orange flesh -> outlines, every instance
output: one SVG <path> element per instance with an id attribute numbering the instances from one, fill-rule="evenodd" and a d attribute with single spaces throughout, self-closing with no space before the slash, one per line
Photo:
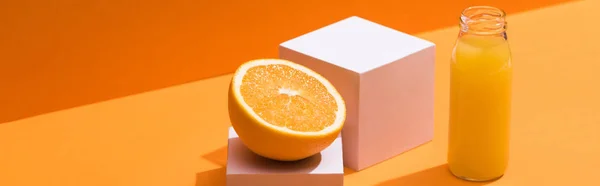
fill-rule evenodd
<path id="1" fill-rule="evenodd" d="M 334 123 L 336 116 L 337 104 L 334 98 L 328 91 L 326 87 L 315 78 L 303 72 L 285 65 L 277 64 L 267 65 L 252 67 L 248 69 L 242 80 L 240 91 L 245 102 L 251 107 L 253 111 L 270 124 L 282 127 L 286 127 L 292 130 L 304 132 L 315 131 L 319 131 Z"/>

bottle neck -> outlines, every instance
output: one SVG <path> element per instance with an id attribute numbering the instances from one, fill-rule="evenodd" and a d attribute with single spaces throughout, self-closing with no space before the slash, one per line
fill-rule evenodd
<path id="1" fill-rule="evenodd" d="M 498 8 L 487 6 L 475 6 L 464 9 L 460 17 L 460 28 L 461 32 L 460 35 L 468 35 L 491 36 L 501 36 L 506 38 L 506 22 L 505 17 L 506 15 L 504 11 Z"/>

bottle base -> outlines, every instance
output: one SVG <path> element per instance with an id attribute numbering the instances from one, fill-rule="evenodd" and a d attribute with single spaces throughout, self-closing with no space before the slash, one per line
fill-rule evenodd
<path id="1" fill-rule="evenodd" d="M 503 174 L 499 176 L 487 179 L 480 179 L 474 178 L 463 176 L 456 175 L 455 173 L 450 170 L 448 171 L 451 172 L 452 175 L 458 178 L 466 181 L 475 182 L 486 182 L 495 181 L 503 177 L 505 175 Z"/>

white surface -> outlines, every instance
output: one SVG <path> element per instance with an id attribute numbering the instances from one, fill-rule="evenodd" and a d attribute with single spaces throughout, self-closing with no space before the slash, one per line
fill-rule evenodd
<path id="1" fill-rule="evenodd" d="M 354 16 L 282 43 L 281 46 L 299 51 L 306 55 L 314 57 L 321 60 L 358 73 L 363 73 L 395 61 L 434 45 L 430 42 L 381 25 L 356 16 Z"/>
<path id="2" fill-rule="evenodd" d="M 339 137 L 327 148 L 320 153 L 312 157 L 302 160 L 294 162 L 282 162 L 266 159 L 255 154 L 245 147 L 232 127 L 230 127 L 229 132 L 228 147 L 227 168 L 226 172 L 227 176 L 227 186 L 277 186 L 281 185 L 292 186 L 301 186 L 305 185 L 316 186 L 342 186 L 344 172 L 341 136 Z"/>

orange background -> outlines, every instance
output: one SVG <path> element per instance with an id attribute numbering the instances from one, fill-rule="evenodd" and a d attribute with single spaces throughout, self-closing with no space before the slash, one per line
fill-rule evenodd
<path id="1" fill-rule="evenodd" d="M 558 4 L 550 1 L 506 1 L 492 5 L 505 9 L 509 14 L 509 38 L 513 52 L 515 68 L 514 114 L 511 143 L 511 161 L 505 177 L 492 183 L 468 183 L 453 178 L 446 169 L 445 160 L 447 138 L 448 72 L 450 53 L 457 33 L 456 18 L 461 9 L 479 1 L 455 1 L 449 5 L 433 0 L 409 2 L 393 1 L 329 1 L 325 3 L 316 1 L 243 3 L 196 1 L 146 2 L 120 1 L 13 1 L 0 2 L 0 170 L 0 185 L 14 186 L 43 185 L 59 186 L 92 185 L 173 185 L 180 186 L 203 185 L 224 186 L 228 119 L 226 108 L 226 92 L 230 75 L 201 79 L 231 72 L 241 62 L 258 57 L 276 57 L 276 44 L 351 15 L 357 15 L 429 40 L 437 44 L 435 111 L 435 136 L 432 142 L 360 172 L 346 171 L 345 184 L 352 186 L 377 185 L 600 185 L 596 177 L 600 164 L 600 89 L 598 85 L 600 55 L 596 46 L 600 41 L 600 28 L 593 23 L 600 18 L 600 1 L 581 1 Z"/>
<path id="2" fill-rule="evenodd" d="M 396 0 L 300 0 L 290 1 L 272 0 L 234 1 L 212 0 L 172 0 L 168 1 L 150 0 L 140 1 L 124 0 L 1 0 L 0 5 L 0 117 L 0 123 L 54 111 L 97 102 L 202 79 L 232 72 L 241 63 L 251 59 L 265 57 L 277 57 L 277 44 L 352 15 L 357 15 L 412 34 L 457 24 L 458 14 L 466 6 L 486 2 L 482 0 L 453 0 L 451 4 L 442 4 L 443 0 L 400 1 Z M 560 2 L 567 0 L 527 1 L 513 0 L 509 1 L 497 1 L 491 5 L 502 7 L 509 13 L 519 12 Z"/>

